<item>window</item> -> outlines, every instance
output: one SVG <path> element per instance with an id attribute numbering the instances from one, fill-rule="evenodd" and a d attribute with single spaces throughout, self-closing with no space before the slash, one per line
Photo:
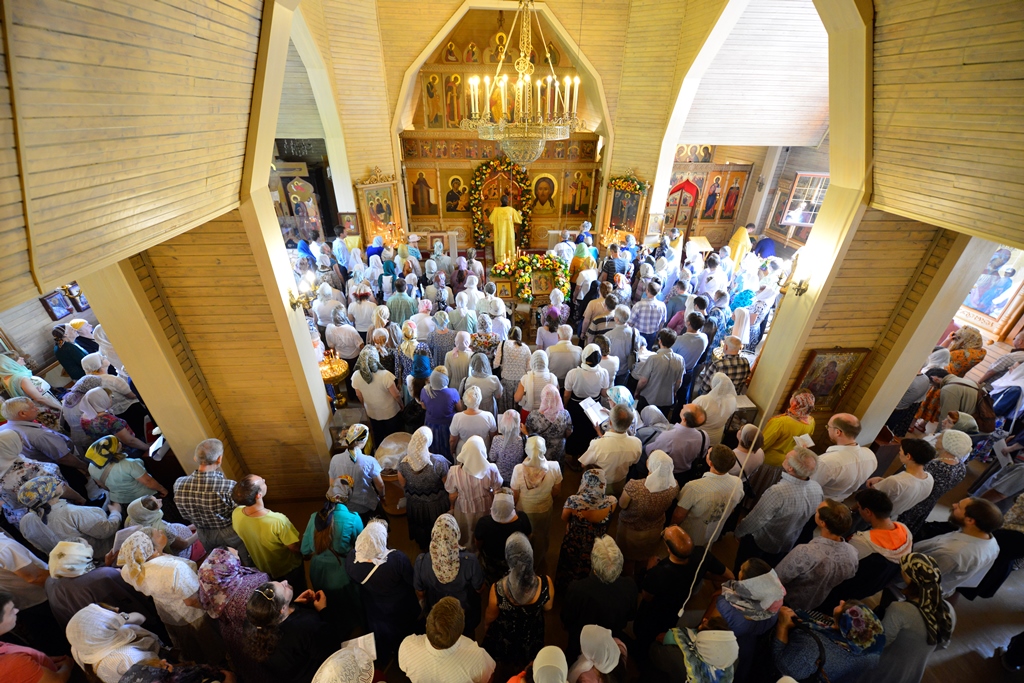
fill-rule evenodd
<path id="1" fill-rule="evenodd" d="M 829 183 L 829 174 L 798 173 L 781 220 L 779 225 L 790 226 L 812 227 L 819 211 Z"/>

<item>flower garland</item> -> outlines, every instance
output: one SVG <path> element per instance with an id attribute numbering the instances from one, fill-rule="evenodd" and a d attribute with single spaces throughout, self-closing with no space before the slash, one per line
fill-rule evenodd
<path id="1" fill-rule="evenodd" d="M 515 261 L 508 261 L 499 263 L 492 267 L 490 272 L 492 277 L 513 279 L 516 284 L 516 298 L 529 304 L 534 298 L 531 275 L 534 270 L 551 271 L 554 276 L 554 286 L 568 296 L 569 292 L 569 282 L 568 267 L 565 262 L 557 258 L 544 254 L 523 254 Z"/>
<path id="2" fill-rule="evenodd" d="M 469 204 L 472 215 L 474 243 L 478 249 L 483 249 L 490 228 L 485 221 L 482 192 L 483 184 L 493 171 L 508 172 L 521 191 L 520 198 L 523 207 L 520 211 L 523 220 L 517 238 L 518 247 L 529 247 L 531 206 L 533 197 L 528 175 L 525 170 L 513 162 L 505 155 L 481 163 L 474 171 L 469 188 Z"/>
<path id="3" fill-rule="evenodd" d="M 648 188 L 648 185 L 631 174 L 614 177 L 609 180 L 608 185 L 608 189 L 616 189 L 637 194 L 645 194 Z"/>

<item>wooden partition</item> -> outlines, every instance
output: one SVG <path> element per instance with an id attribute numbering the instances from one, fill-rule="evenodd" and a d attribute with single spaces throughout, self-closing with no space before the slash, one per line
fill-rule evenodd
<path id="1" fill-rule="evenodd" d="M 194 364 L 201 378 L 200 383 L 246 470 L 258 474 L 273 482 L 273 496 L 278 499 L 310 498 L 327 479 L 327 463 L 320 458 L 298 393 L 303 390 L 290 368 L 257 263 L 238 212 L 234 211 L 145 251 L 140 257 L 185 344 L 178 359 Z"/>

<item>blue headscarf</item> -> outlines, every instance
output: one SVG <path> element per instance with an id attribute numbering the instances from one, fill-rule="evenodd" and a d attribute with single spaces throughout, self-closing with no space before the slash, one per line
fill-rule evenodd
<path id="1" fill-rule="evenodd" d="M 313 254 L 307 241 L 305 240 L 300 240 L 297 247 L 297 250 L 301 256 L 310 260 L 315 264 L 316 262 L 316 258 Z"/>
<path id="2" fill-rule="evenodd" d="M 432 370 L 431 365 L 430 356 L 419 353 L 416 353 L 413 358 L 411 373 L 414 379 L 429 379 Z M 420 346 L 425 347 L 422 343 Z M 418 346 L 417 351 L 420 351 Z"/>

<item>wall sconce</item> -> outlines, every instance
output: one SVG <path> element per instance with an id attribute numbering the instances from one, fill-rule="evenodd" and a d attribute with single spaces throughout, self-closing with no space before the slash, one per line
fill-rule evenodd
<path id="1" fill-rule="evenodd" d="M 316 296 L 312 286 L 315 276 L 311 270 L 303 276 L 298 285 L 299 292 L 297 295 L 289 288 L 289 302 L 293 310 L 298 310 L 300 306 L 304 310 L 308 310 L 312 302 L 315 300 Z"/>
<path id="2" fill-rule="evenodd" d="M 763 190 L 765 183 L 764 175 L 759 175 L 756 185 L 757 191 L 758 192 L 764 191 Z"/>
<path id="3" fill-rule="evenodd" d="M 809 288 L 809 283 L 808 279 L 804 279 L 799 281 L 793 282 L 791 285 L 794 295 L 798 297 L 801 296 L 807 292 Z"/>

